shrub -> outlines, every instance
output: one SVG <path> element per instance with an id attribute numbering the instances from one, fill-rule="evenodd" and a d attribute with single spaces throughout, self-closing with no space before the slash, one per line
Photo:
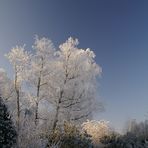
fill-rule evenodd
<path id="1" fill-rule="evenodd" d="M 80 130 L 74 125 L 70 123 L 66 122 L 65 121 L 63 129 L 59 130 L 61 129 L 56 129 L 55 131 L 51 132 L 49 136 L 48 137 L 49 140 L 48 145 L 47 147 L 51 147 L 53 145 L 58 145 L 59 147 L 60 148 L 91 148 L 93 147 L 92 142 L 89 135 L 85 133 L 80 132 Z"/>
<path id="2" fill-rule="evenodd" d="M 92 139 L 94 145 L 100 145 L 101 143 L 100 144 L 100 139 L 106 135 L 108 135 L 110 133 L 110 129 L 108 125 L 108 122 L 103 120 L 98 121 L 92 120 L 88 120 L 82 124 L 82 128 L 84 132 L 85 130 L 87 133 L 87 134 L 91 135 L 91 139 Z"/>
<path id="3" fill-rule="evenodd" d="M 145 140 L 145 139 L 138 137 L 137 136 L 133 134 L 128 132 L 129 133 L 124 134 L 126 135 L 121 135 L 114 133 L 113 134 L 102 137 L 101 141 L 105 146 L 103 147 L 108 148 L 147 148 L 148 146 Z"/>

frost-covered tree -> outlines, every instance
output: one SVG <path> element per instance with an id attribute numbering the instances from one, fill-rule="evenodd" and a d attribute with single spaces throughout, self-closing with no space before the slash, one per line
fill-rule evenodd
<path id="1" fill-rule="evenodd" d="M 51 119 L 53 126 L 54 130 L 58 125 L 63 124 L 64 120 L 69 122 L 76 123 L 80 124 L 87 119 L 91 119 L 93 112 L 100 104 L 96 100 L 97 77 L 101 74 L 101 68 L 96 64 L 95 59 L 95 55 L 93 51 L 88 48 L 86 49 L 82 49 L 78 48 L 78 39 L 74 39 L 71 37 L 64 43 L 60 45 L 58 50 L 55 49 L 52 43 L 49 39 L 45 38 L 40 38 L 36 37 L 35 42 L 33 46 L 33 50 L 31 58 L 27 51 L 24 50 L 24 47 L 17 47 L 12 49 L 7 55 L 8 58 L 13 65 L 15 75 L 14 82 L 14 89 L 16 94 L 17 102 L 17 119 L 19 125 L 20 115 L 20 96 L 22 93 L 21 86 L 23 81 L 26 80 L 30 88 L 25 90 L 29 94 L 27 98 L 32 98 L 34 105 L 33 111 L 35 116 L 35 122 L 37 126 L 38 119 L 43 118 L 39 114 L 39 110 L 42 110 L 40 106 L 41 102 L 44 104 L 42 108 L 49 108 L 46 110 L 46 114 L 49 114 L 48 110 L 51 109 L 50 114 Z M 46 101 L 46 104 L 42 102 L 43 100 Z"/>
<path id="2" fill-rule="evenodd" d="M 88 118 L 92 118 L 92 113 L 95 107 L 96 101 L 96 80 L 97 76 L 101 74 L 101 68 L 96 64 L 94 60 L 95 56 L 94 52 L 89 49 L 80 49 L 77 47 L 78 43 L 78 39 L 74 39 L 70 37 L 67 41 L 59 46 L 59 50 L 56 53 L 56 57 L 52 63 L 52 76 L 51 74 L 49 81 L 48 79 L 49 96 L 50 96 L 49 100 L 52 105 L 53 105 L 54 109 L 54 115 L 55 117 L 53 123 L 53 129 L 55 129 L 56 128 L 58 124 L 62 124 L 63 120 L 68 120 L 66 121 L 77 123 L 81 123 Z"/>
<path id="3" fill-rule="evenodd" d="M 5 101 L 9 100 L 13 95 L 14 89 L 13 90 L 13 85 L 12 81 L 8 78 L 6 71 L 2 68 L 0 68 L 0 93 L 3 98 L 5 98 Z"/>
<path id="4" fill-rule="evenodd" d="M 138 123 L 134 118 L 133 120 L 129 121 L 130 122 L 126 125 L 127 127 L 125 132 L 128 133 L 135 135 L 137 137 L 144 137 L 142 138 L 147 139 L 148 137 L 148 120 L 143 121 Z"/>
<path id="5" fill-rule="evenodd" d="M 13 116 L 15 109 L 14 109 L 16 105 L 14 104 L 16 104 L 15 101 L 15 92 L 13 82 L 11 79 L 9 79 L 5 70 L 1 68 L 0 71 L 0 93 L 3 99 L 4 103 L 8 106 L 9 113 L 12 117 Z"/>
<path id="6" fill-rule="evenodd" d="M 1 148 L 5 148 L 13 146 L 16 142 L 16 131 L 13 124 L 10 116 L 6 106 L 3 102 L 1 96 L 0 98 L 0 146 Z"/>
<path id="7" fill-rule="evenodd" d="M 14 115 L 13 118 L 16 122 L 16 126 L 18 130 L 18 137 L 17 141 L 18 147 L 24 147 L 33 146 L 37 147 L 43 144 L 42 140 L 47 140 L 39 136 L 43 134 L 44 136 L 50 127 L 54 132 L 57 127 L 61 127 L 62 130 L 64 121 L 68 121 L 69 123 L 81 125 L 87 119 L 91 119 L 94 110 L 101 106 L 99 101 L 97 104 L 96 92 L 97 86 L 97 78 L 101 73 L 101 68 L 95 61 L 95 55 L 93 51 L 88 48 L 86 49 L 82 49 L 78 48 L 78 39 L 74 39 L 71 37 L 64 43 L 60 45 L 58 50 L 55 50 L 52 42 L 47 38 L 39 38 L 36 35 L 33 47 L 32 54 L 28 53 L 22 46 L 17 46 L 10 51 L 6 56 L 10 62 L 13 66 L 14 74 L 14 79 L 12 80 L 8 79 L 6 73 L 0 69 L 0 92 L 4 92 L 5 98 L 9 98 L 10 105 L 9 110 L 16 111 L 16 119 Z M 15 106 L 11 105 L 15 102 Z M 45 122 L 38 122 L 43 121 Z"/>
<path id="8" fill-rule="evenodd" d="M 35 42 L 33 46 L 34 52 L 33 56 L 32 54 L 30 66 L 28 72 L 29 76 L 28 74 L 29 85 L 31 86 L 31 93 L 35 106 L 35 123 L 37 124 L 38 119 L 42 118 L 40 117 L 39 116 L 39 105 L 40 101 L 46 99 L 47 101 L 47 97 L 46 92 L 48 79 L 52 70 L 51 68 L 50 70 L 50 64 L 53 59 L 54 51 L 55 51 L 52 41 L 47 38 L 38 38 L 38 36 L 35 37 Z"/>
<path id="9" fill-rule="evenodd" d="M 3 97 L 4 96 L 8 93 L 6 90 L 7 88 L 5 84 L 8 82 L 8 78 L 4 69 L 2 68 L 0 68 L 0 93 Z"/>
<path id="10" fill-rule="evenodd" d="M 25 76 L 25 67 L 28 66 L 29 56 L 28 52 L 26 51 L 25 50 L 23 45 L 23 47 L 21 46 L 16 46 L 16 47 L 11 49 L 11 50 L 6 56 L 10 62 L 13 66 L 14 74 L 14 87 L 16 98 L 16 106 L 17 112 L 16 110 L 17 116 L 17 120 L 16 118 L 17 123 L 17 127 L 19 131 L 20 117 L 20 111 L 21 111 L 20 107 L 20 103 L 21 87 L 23 80 L 24 82 Z"/>

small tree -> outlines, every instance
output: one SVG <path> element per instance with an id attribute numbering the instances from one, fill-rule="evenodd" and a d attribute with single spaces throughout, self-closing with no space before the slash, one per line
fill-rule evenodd
<path id="1" fill-rule="evenodd" d="M 13 125 L 12 121 L 8 112 L 7 109 L 6 105 L 4 104 L 0 96 L 0 146 L 1 148 L 6 147 L 10 147 L 14 144 L 16 143 L 16 131 Z"/>

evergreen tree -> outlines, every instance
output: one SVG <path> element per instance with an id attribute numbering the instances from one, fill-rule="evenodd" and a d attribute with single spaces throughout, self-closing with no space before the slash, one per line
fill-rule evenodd
<path id="1" fill-rule="evenodd" d="M 3 102 L 1 96 L 0 98 L 0 147 L 3 148 L 9 148 L 13 146 L 16 142 L 16 132 L 11 119 L 8 111 L 6 106 Z"/>

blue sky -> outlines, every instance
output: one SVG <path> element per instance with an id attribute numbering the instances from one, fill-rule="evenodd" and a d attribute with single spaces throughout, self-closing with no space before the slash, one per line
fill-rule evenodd
<path id="1" fill-rule="evenodd" d="M 108 120 L 119 130 L 122 128 L 126 120 L 129 119 L 135 118 L 140 121 L 145 119 L 148 112 L 148 36 L 148 1 L 144 0 L 69 0 L 1 0 L 0 3 L 0 66 L 6 69 L 10 76 L 12 72 L 11 68 L 7 60 L 2 56 L 17 44 L 22 46 L 25 42 L 27 50 L 31 50 L 31 46 L 34 41 L 33 39 L 35 34 L 37 34 L 42 37 L 43 36 L 50 38 L 54 43 L 56 47 L 70 36 L 78 38 L 80 42 L 79 47 L 84 48 L 90 47 L 96 54 L 96 62 L 102 67 L 103 71 L 102 77 L 99 81 L 100 85 L 98 89 L 100 98 L 104 101 L 106 112 L 95 115 L 97 119 L 104 119 Z"/>

